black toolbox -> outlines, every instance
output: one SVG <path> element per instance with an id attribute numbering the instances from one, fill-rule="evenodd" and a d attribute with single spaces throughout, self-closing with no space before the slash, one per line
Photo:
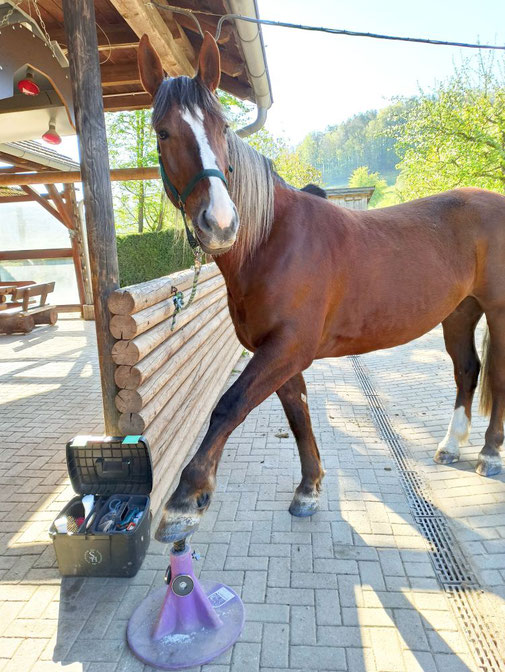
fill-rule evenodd
<path id="1" fill-rule="evenodd" d="M 152 489 L 152 468 L 148 443 L 143 436 L 107 437 L 78 436 L 66 444 L 67 465 L 72 487 L 78 495 L 69 502 L 51 525 L 49 532 L 53 542 L 60 572 L 64 576 L 133 577 L 141 566 L 149 545 L 151 520 L 149 495 Z M 86 517 L 82 499 L 84 495 L 94 495 L 94 506 Z"/>

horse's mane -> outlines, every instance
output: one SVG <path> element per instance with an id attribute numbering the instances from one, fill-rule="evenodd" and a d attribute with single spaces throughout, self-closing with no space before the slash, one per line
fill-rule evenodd
<path id="1" fill-rule="evenodd" d="M 271 161 L 258 152 L 233 132 L 229 131 L 227 135 L 230 162 L 234 170 L 229 176 L 229 190 L 231 198 L 237 208 L 240 219 L 239 233 L 235 245 L 241 261 L 251 255 L 268 236 L 272 226 L 274 214 L 274 177 L 276 177 Z"/>
<path id="2" fill-rule="evenodd" d="M 236 207 L 240 218 L 239 233 L 234 247 L 240 262 L 252 255 L 254 251 L 268 236 L 272 227 L 274 212 L 274 181 L 277 177 L 270 160 L 265 157 L 238 137 L 233 131 L 228 130 L 227 139 L 230 163 L 233 169 L 228 178 L 230 196 Z M 178 78 L 164 79 L 156 94 L 153 105 L 152 123 L 155 127 L 166 113 L 171 105 L 176 104 L 193 112 L 197 107 L 214 119 L 225 120 L 224 112 L 217 98 L 196 78 L 192 79 L 183 76 Z"/>

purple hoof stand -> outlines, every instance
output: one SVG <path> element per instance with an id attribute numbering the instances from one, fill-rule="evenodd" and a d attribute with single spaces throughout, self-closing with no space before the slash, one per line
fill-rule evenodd
<path id="1" fill-rule="evenodd" d="M 170 556 L 171 580 L 169 588 L 160 588 L 149 595 L 136 609 L 129 621 L 127 631 L 128 644 L 135 656 L 145 663 L 161 669 L 176 669 L 197 666 L 208 662 L 227 650 L 238 638 L 244 625 L 244 607 L 238 595 L 230 588 L 222 584 L 209 581 L 198 582 L 193 572 L 190 546 L 181 551 L 172 549 Z"/>

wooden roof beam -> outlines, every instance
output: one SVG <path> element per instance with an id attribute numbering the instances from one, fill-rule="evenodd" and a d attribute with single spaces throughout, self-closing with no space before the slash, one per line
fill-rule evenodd
<path id="1" fill-rule="evenodd" d="M 137 63 L 133 63 L 124 65 L 108 64 L 101 66 L 101 78 L 102 86 L 107 87 L 119 86 L 137 84 L 141 83 Z"/>
<path id="2" fill-rule="evenodd" d="M 0 204 L 13 204 L 25 202 L 33 202 L 34 199 L 26 194 L 18 196 L 0 196 Z"/>
<path id="3" fill-rule="evenodd" d="M 118 25 L 112 25 L 102 26 L 102 31 L 97 26 L 97 33 L 98 51 L 107 51 L 111 48 L 113 49 L 136 48 L 138 44 L 137 36 L 126 24 L 122 23 Z M 59 27 L 53 26 L 50 31 L 51 39 L 58 41 L 65 53 L 67 52 L 66 37 L 63 27 Z"/>
<path id="4" fill-rule="evenodd" d="M 83 181 L 80 171 L 51 171 L 53 172 L 22 174 L 12 174 L 0 175 L 0 186 L 13 186 L 43 184 L 47 185 L 56 184 L 71 184 Z M 159 169 L 156 165 L 152 167 L 143 167 L 116 169 L 110 170 L 110 181 L 148 180 L 155 179 L 160 179 Z"/>
<path id="5" fill-rule="evenodd" d="M 145 0 L 109 0 L 140 39 L 143 34 L 148 34 L 152 44 L 159 55 L 165 70 L 170 76 L 178 76 L 183 75 L 192 76 L 196 73 L 193 64 L 189 61 L 181 44 L 177 42 L 169 28 L 156 8 L 145 3 Z"/>
<path id="6" fill-rule="evenodd" d="M 4 152 L 0 152 L 0 161 L 4 162 L 9 164 L 20 171 L 29 170 L 34 170 L 38 172 L 42 172 L 44 170 L 48 170 L 48 167 L 31 161 L 27 159 L 20 157 L 8 154 Z"/>
<path id="7" fill-rule="evenodd" d="M 196 68 L 196 55 L 192 44 L 182 27 L 176 19 L 173 12 L 167 10 L 161 14 L 163 19 L 174 37 L 175 41 L 184 52 L 192 65 Z"/>
<path id="8" fill-rule="evenodd" d="M 0 167 L 0 174 L 13 173 L 21 172 L 19 171 L 22 170 L 19 166 L 13 165 L 9 167 Z"/>
<path id="9" fill-rule="evenodd" d="M 151 107 L 152 101 L 150 95 L 145 92 L 139 92 L 135 93 L 129 93 L 107 95 L 109 94 L 105 93 L 103 98 L 104 100 L 104 108 L 106 112 L 121 111 L 128 110 L 145 109 Z"/>
<path id="10" fill-rule="evenodd" d="M 56 208 L 55 208 L 45 199 L 37 192 L 27 185 L 22 185 L 21 188 L 32 200 L 37 202 L 47 211 L 54 217 L 64 225 L 64 221 L 63 218 L 60 214 Z"/>
<path id="11" fill-rule="evenodd" d="M 75 229 L 72 214 L 54 184 L 45 184 L 46 188 L 51 199 L 58 212 L 60 215 L 62 223 L 69 229 L 71 230 Z"/>

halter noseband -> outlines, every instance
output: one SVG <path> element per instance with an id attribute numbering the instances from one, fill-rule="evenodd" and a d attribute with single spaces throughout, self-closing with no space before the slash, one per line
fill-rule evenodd
<path id="1" fill-rule="evenodd" d="M 204 169 L 197 173 L 188 183 L 182 192 L 183 193 L 179 193 L 175 186 L 170 180 L 165 170 L 163 165 L 159 143 L 157 143 L 157 149 L 159 165 L 161 177 L 165 190 L 169 191 L 175 200 L 176 206 L 181 211 L 189 245 L 193 250 L 198 246 L 198 242 L 193 234 L 190 230 L 187 223 L 185 209 L 186 201 L 199 181 L 211 177 L 219 177 L 228 189 L 228 183 L 224 174 L 219 169 Z M 232 170 L 231 165 L 228 169 Z"/>

